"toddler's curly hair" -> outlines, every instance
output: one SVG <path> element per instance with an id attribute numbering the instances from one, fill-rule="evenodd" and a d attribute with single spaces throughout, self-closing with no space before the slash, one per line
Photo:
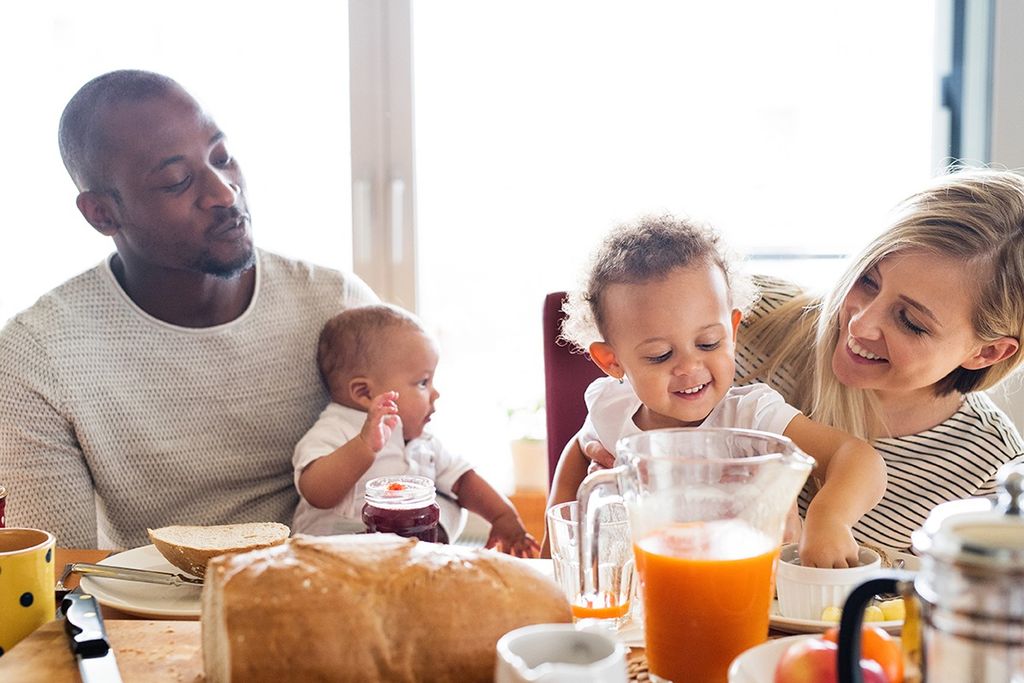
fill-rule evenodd
<path id="1" fill-rule="evenodd" d="M 562 309 L 566 315 L 561 327 L 560 341 L 570 344 L 575 352 L 586 352 L 592 343 L 605 340 L 606 329 L 602 306 L 603 293 L 613 284 L 637 284 L 664 278 L 677 268 L 712 263 L 721 268 L 725 276 L 733 307 L 746 310 L 754 300 L 756 291 L 751 279 L 741 271 L 739 258 L 726 247 L 717 232 L 708 226 L 691 220 L 670 215 L 643 216 L 634 222 L 617 226 L 605 238 L 590 260 L 579 288 L 569 293 Z"/>

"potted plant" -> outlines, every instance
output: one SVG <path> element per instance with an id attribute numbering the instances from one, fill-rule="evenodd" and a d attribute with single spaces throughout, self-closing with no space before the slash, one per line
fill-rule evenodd
<path id="1" fill-rule="evenodd" d="M 516 492 L 546 492 L 548 487 L 548 473 L 545 414 L 543 399 L 507 408 L 508 424 L 515 488 Z"/>

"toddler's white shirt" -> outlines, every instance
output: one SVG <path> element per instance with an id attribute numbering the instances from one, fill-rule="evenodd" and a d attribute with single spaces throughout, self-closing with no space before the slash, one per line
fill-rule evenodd
<path id="1" fill-rule="evenodd" d="M 585 399 L 588 409 L 588 414 L 580 434 L 581 445 L 596 439 L 611 453 L 616 453 L 616 443 L 623 437 L 642 432 L 632 420 L 642 404 L 628 380 L 619 381 L 610 377 L 596 379 L 586 390 Z M 800 411 L 787 403 L 779 393 L 767 385 L 758 383 L 740 387 L 732 387 L 704 421 L 700 427 L 738 428 L 758 430 L 778 434 L 782 434 L 790 422 Z"/>

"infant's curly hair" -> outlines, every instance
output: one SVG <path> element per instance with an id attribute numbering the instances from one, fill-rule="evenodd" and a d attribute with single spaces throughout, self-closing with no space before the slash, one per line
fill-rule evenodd
<path id="1" fill-rule="evenodd" d="M 416 316 L 402 308 L 388 304 L 373 304 L 348 309 L 334 316 L 326 322 L 320 333 L 317 348 L 317 361 L 321 376 L 332 396 L 339 395 L 348 379 L 366 371 L 377 361 L 383 335 L 393 328 L 406 326 L 422 330 L 422 325 Z"/>
<path id="2" fill-rule="evenodd" d="M 713 263 L 723 270 L 734 307 L 745 311 L 754 299 L 755 289 L 751 279 L 741 272 L 739 259 L 723 243 L 718 233 L 710 227 L 691 220 L 670 215 L 642 216 L 635 222 L 619 225 L 609 233 L 591 257 L 582 279 L 582 286 L 569 293 L 562 309 L 566 316 L 562 323 L 559 340 L 570 344 L 575 352 L 586 353 L 591 344 L 605 339 L 605 322 L 602 309 L 602 297 L 607 288 L 614 284 L 636 284 L 664 278 L 675 269 L 692 265 Z"/>

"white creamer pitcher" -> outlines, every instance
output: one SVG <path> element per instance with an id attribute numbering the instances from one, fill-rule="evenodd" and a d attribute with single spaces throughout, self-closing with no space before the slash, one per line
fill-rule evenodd
<path id="1" fill-rule="evenodd" d="M 578 629 L 570 624 L 540 624 L 515 629 L 498 640 L 495 683 L 627 683 L 626 647 L 610 634 L 599 630 Z"/>

